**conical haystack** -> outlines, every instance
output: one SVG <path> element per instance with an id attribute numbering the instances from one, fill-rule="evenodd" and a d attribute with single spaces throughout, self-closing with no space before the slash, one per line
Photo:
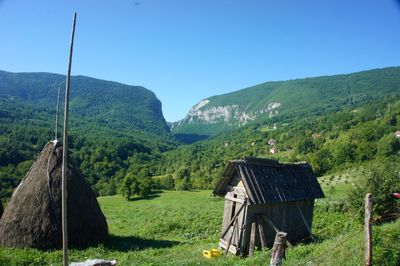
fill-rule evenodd
<path id="1" fill-rule="evenodd" d="M 44 250 L 51 249 L 58 249 L 62 247 L 61 204 L 62 204 L 61 189 L 62 148 L 60 143 L 49 142 L 44 148 L 39 157 L 14 192 L 6 208 L 0 221 L 0 245 L 11 247 L 31 247 Z M 94 193 L 80 171 L 69 164 L 67 169 L 68 183 L 68 231 L 69 247 L 85 247 L 91 244 L 101 242 L 106 239 L 108 232 L 106 220 L 99 206 Z"/>

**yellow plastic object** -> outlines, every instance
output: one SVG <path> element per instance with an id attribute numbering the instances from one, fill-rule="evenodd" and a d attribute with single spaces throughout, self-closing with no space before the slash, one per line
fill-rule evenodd
<path id="1" fill-rule="evenodd" d="M 213 258 L 221 256 L 220 255 L 220 250 L 218 249 L 211 249 L 209 250 L 203 250 L 203 256 L 209 259 Z"/>

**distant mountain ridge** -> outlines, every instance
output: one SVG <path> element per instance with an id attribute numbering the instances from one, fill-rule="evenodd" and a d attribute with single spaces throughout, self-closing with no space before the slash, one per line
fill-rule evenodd
<path id="1" fill-rule="evenodd" d="M 70 106 L 71 115 L 92 123 L 118 130 L 137 130 L 156 135 L 169 135 L 169 128 L 162 113 L 161 103 L 152 91 L 139 86 L 131 86 L 115 82 L 102 80 L 83 76 L 71 76 L 71 83 Z M 4 71 L 0 71 L 0 100 L 15 101 L 18 103 L 27 103 L 54 110 L 56 105 L 57 89 L 61 87 L 62 96 L 65 89 L 65 75 L 46 73 L 13 73 Z"/>
<path id="2" fill-rule="evenodd" d="M 261 122 L 272 123 L 289 121 L 301 117 L 336 112 L 346 107 L 357 106 L 373 100 L 400 94 L 400 67 L 388 67 L 390 68 L 377 69 L 348 74 L 299 79 L 284 81 L 268 82 L 237 91 L 204 99 L 192 107 L 185 118 L 171 125 L 171 131 L 179 137 L 188 138 L 202 138 L 240 127 L 247 124 Z"/>

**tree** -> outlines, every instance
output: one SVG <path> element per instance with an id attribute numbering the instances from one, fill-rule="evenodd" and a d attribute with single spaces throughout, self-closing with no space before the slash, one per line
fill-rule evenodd
<path id="1" fill-rule="evenodd" d="M 366 193 L 372 193 L 373 201 L 373 216 L 375 221 L 381 222 L 394 219 L 398 216 L 400 205 L 400 200 L 393 198 L 393 193 L 400 191 L 400 163 L 394 163 L 391 159 L 386 159 L 383 161 L 378 161 L 369 165 L 364 171 L 362 176 L 357 182 L 354 188 L 348 193 L 348 201 L 353 210 L 358 212 L 361 220 L 364 214 L 363 203 L 364 205 L 364 198 Z"/>
<path id="2" fill-rule="evenodd" d="M 128 201 L 134 194 L 138 194 L 139 192 L 139 186 L 138 181 L 136 176 L 135 176 L 131 173 L 127 173 L 122 182 L 120 188 L 120 192 Z"/>
<path id="3" fill-rule="evenodd" d="M 384 157 L 389 156 L 394 154 L 398 151 L 400 150 L 400 140 L 391 133 L 382 137 L 378 142 L 377 147 L 378 151 L 377 152 L 378 155 Z"/>

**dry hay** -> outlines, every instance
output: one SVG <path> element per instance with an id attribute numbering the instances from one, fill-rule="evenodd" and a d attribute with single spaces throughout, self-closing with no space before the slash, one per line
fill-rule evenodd
<path id="1" fill-rule="evenodd" d="M 62 247 L 61 205 L 61 191 L 62 148 L 60 143 L 48 142 L 42 151 L 39 157 L 14 192 L 6 208 L 0 221 L 0 245 L 11 247 L 31 247 L 44 250 L 53 249 L 58 249 Z M 68 233 L 69 247 L 85 247 L 91 244 L 102 242 L 106 239 L 108 232 L 106 220 L 100 208 L 94 193 L 80 171 L 69 164 L 67 169 L 68 179 Z"/>

